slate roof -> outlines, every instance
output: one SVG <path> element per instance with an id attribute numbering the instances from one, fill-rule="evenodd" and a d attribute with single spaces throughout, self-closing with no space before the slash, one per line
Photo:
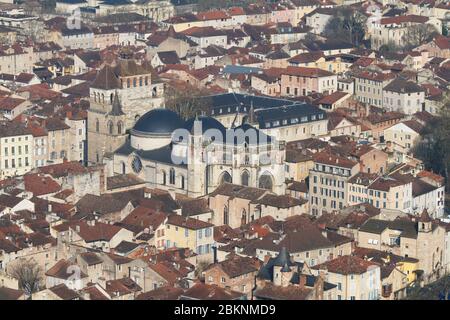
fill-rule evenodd
<path id="1" fill-rule="evenodd" d="M 310 104 L 302 103 L 303 104 L 288 105 L 280 107 L 269 108 L 262 110 L 258 110 L 256 114 L 257 120 L 261 129 L 270 128 L 274 127 L 272 122 L 279 119 L 280 123 L 277 127 L 281 127 L 287 125 L 292 125 L 292 119 L 297 119 L 297 123 L 301 123 L 301 118 L 307 117 L 307 122 L 322 120 L 327 118 L 326 112 Z M 281 120 L 287 120 L 287 124 L 283 124 Z M 271 123 L 269 127 L 267 127 L 267 122 Z"/>

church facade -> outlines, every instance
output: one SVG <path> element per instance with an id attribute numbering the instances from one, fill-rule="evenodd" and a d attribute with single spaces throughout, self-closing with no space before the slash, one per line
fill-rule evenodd
<path id="1" fill-rule="evenodd" d="M 264 188 L 279 194 L 285 194 L 284 143 L 279 143 L 256 128 L 246 123 L 234 128 L 227 129 L 218 121 L 210 117 L 203 116 L 184 121 L 174 112 L 166 109 L 156 109 L 147 113 L 137 121 L 123 145 L 116 150 L 111 158 L 107 163 L 108 175 L 132 173 L 146 181 L 149 187 L 170 190 L 193 197 L 203 196 L 211 192 L 224 182 L 228 182 L 248 186 Z"/>

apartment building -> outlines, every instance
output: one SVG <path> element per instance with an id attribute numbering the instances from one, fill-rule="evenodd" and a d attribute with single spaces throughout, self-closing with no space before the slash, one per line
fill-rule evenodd
<path id="1" fill-rule="evenodd" d="M 415 82 L 402 79 L 395 79 L 383 88 L 383 106 L 386 110 L 391 111 L 396 111 L 411 115 L 417 112 L 423 111 L 425 103 L 425 89 L 420 86 Z"/>
<path id="2" fill-rule="evenodd" d="M 360 167 L 358 162 L 326 152 L 321 152 L 315 156 L 313 169 L 310 170 L 309 178 L 310 212 L 313 216 L 319 216 L 326 212 L 331 212 L 335 210 L 341 209 L 348 204 L 348 200 L 347 191 L 349 179 L 359 172 Z"/>
<path id="3" fill-rule="evenodd" d="M 192 218 L 187 218 L 180 215 L 172 215 L 167 218 L 165 233 L 166 248 L 175 247 L 184 248 L 188 248 L 194 251 L 200 256 L 199 258 L 207 261 L 212 262 L 212 245 L 214 244 L 213 231 L 213 224 Z"/>
<path id="4" fill-rule="evenodd" d="M 1 159 L 0 164 L 0 179 L 24 174 L 31 170 L 33 165 L 33 137 L 30 130 L 24 125 L 20 123 L 11 122 L 9 123 L 0 123 L 0 155 Z"/>
<path id="5" fill-rule="evenodd" d="M 337 285 L 337 289 L 336 294 L 337 300 L 378 300 L 380 295 L 381 283 L 381 270 L 379 264 L 364 259 L 359 257 L 349 255 L 336 258 L 336 259 L 314 266 L 312 269 L 313 274 L 318 275 L 320 271 L 325 277 L 326 281 Z"/>
<path id="6" fill-rule="evenodd" d="M 363 70 L 354 73 L 355 82 L 354 86 L 356 99 L 361 102 L 380 107 L 383 105 L 383 90 L 396 76 L 392 73 L 385 73 L 367 70 Z"/>
<path id="7" fill-rule="evenodd" d="M 411 212 L 412 208 L 412 181 L 414 180 L 413 176 L 396 174 L 388 176 L 380 176 L 377 174 L 360 172 L 348 181 L 348 204 L 351 205 L 367 202 L 379 209 L 387 209 L 400 210 L 406 212 Z"/>
<path id="8" fill-rule="evenodd" d="M 331 93 L 337 90 L 337 76 L 331 72 L 316 68 L 312 68 L 288 66 L 281 74 L 281 95 L 297 97 L 298 96 L 305 96 L 313 92 L 326 93 Z"/>

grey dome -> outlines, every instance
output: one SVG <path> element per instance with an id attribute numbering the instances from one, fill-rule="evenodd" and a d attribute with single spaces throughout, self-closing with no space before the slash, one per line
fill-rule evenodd
<path id="1" fill-rule="evenodd" d="M 171 134 L 175 129 L 183 128 L 185 124 L 178 114 L 170 110 L 166 109 L 155 109 L 148 112 L 141 117 L 136 123 L 132 129 L 142 133 L 159 134 Z"/>

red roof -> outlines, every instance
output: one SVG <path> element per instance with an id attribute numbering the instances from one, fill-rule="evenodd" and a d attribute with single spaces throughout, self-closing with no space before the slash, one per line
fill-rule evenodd
<path id="1" fill-rule="evenodd" d="M 409 22 L 414 23 L 424 23 L 428 21 L 428 17 L 415 15 L 407 15 L 403 16 L 399 16 L 383 18 L 381 20 L 381 24 L 400 24 Z"/>
<path id="2" fill-rule="evenodd" d="M 318 270 L 325 268 L 330 272 L 335 273 L 346 275 L 351 274 L 361 274 L 367 272 L 369 268 L 374 267 L 379 265 L 375 263 L 368 261 L 356 256 L 342 256 L 337 258 L 315 266 L 312 268 Z"/>
<path id="3" fill-rule="evenodd" d="M 10 111 L 14 109 L 26 101 L 27 100 L 20 98 L 6 97 L 0 99 L 0 110 L 8 110 Z"/>
<path id="4" fill-rule="evenodd" d="M 33 193 L 34 196 L 38 196 L 48 194 L 55 193 L 61 190 L 61 186 L 54 180 L 50 177 L 37 174 L 28 174 L 24 176 L 25 190 Z"/>
<path id="5" fill-rule="evenodd" d="M 214 10 L 213 11 L 209 11 L 201 12 L 197 14 L 197 18 L 200 20 L 214 20 L 227 19 L 231 17 L 224 11 Z"/>
<path id="6" fill-rule="evenodd" d="M 324 104 L 331 105 L 335 103 L 339 100 L 349 95 L 348 93 L 340 91 L 336 91 L 331 94 L 324 97 L 317 102 L 320 104 Z"/>
<path id="7" fill-rule="evenodd" d="M 312 78 L 318 77 L 333 76 L 334 74 L 330 72 L 317 68 L 297 67 L 292 66 L 288 66 L 284 72 L 283 71 L 283 75 L 288 75 L 306 77 L 314 77 Z"/>
<path id="8" fill-rule="evenodd" d="M 450 39 L 449 37 L 441 36 L 443 35 L 439 35 L 435 37 L 434 41 L 437 46 L 441 49 L 443 50 L 447 50 L 450 49 Z"/>

